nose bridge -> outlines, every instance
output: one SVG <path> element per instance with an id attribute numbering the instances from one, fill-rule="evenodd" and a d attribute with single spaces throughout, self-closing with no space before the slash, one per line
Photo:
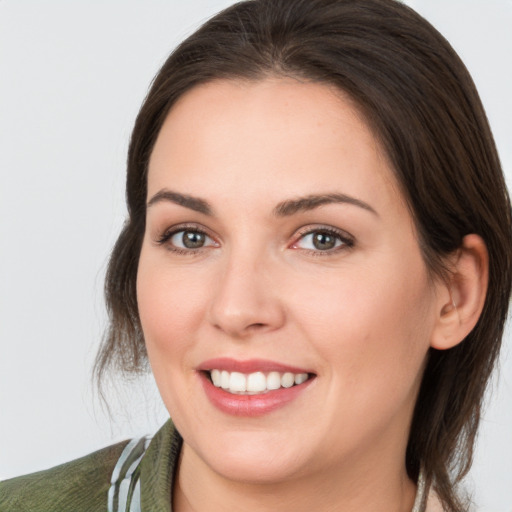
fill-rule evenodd
<path id="1" fill-rule="evenodd" d="M 235 337 L 245 337 L 254 331 L 273 330 L 279 328 L 284 321 L 284 308 L 274 286 L 272 286 L 273 278 L 278 270 L 276 262 L 265 248 L 256 248 L 250 244 L 243 244 L 228 251 L 212 298 L 210 315 L 212 324 L 217 328 Z"/>

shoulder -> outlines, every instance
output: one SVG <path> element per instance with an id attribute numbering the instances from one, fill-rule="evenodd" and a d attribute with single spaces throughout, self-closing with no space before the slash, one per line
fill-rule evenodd
<path id="1" fill-rule="evenodd" d="M 42 471 L 0 482 L 0 511 L 5 512 L 23 511 L 30 512 L 56 512 L 73 510 L 75 512 L 93 512 L 106 509 L 108 491 L 111 484 L 112 471 L 116 463 L 129 441 L 125 441 L 97 451 L 86 456 L 44 471 Z"/>

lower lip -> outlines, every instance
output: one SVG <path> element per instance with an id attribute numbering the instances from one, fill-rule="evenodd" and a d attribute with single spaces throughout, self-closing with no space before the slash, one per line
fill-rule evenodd
<path id="1" fill-rule="evenodd" d="M 232 394 L 221 388 L 216 387 L 204 373 L 200 371 L 200 376 L 203 387 L 208 398 L 214 406 L 223 412 L 234 416 L 255 417 L 264 415 L 285 406 L 296 398 L 309 386 L 313 379 L 311 378 L 299 385 L 295 385 L 289 388 L 281 388 L 277 390 L 272 390 L 263 394 L 245 395 Z"/>

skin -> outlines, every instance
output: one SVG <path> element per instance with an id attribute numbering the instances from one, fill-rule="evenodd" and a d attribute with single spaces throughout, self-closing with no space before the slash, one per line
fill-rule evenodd
<path id="1" fill-rule="evenodd" d="M 211 216 L 165 199 L 148 205 L 146 231 L 140 257 L 137 285 L 138 304 L 150 363 L 164 403 L 184 440 L 174 500 L 175 510 L 276 510 L 411 511 L 416 485 L 405 475 L 405 452 L 411 418 L 429 346 L 449 336 L 440 334 L 440 317 L 456 317 L 448 285 L 428 277 L 411 217 L 396 185 L 392 170 L 375 137 L 350 99 L 324 85 L 300 82 L 290 78 L 269 78 L 255 82 L 217 81 L 192 89 L 173 107 L 160 132 L 150 160 L 148 180 L 148 202 L 164 189 L 204 199 L 211 207 Z M 257 418 L 231 416 L 215 408 L 206 396 L 196 369 L 205 360 L 218 357 L 267 359 L 313 371 L 316 378 L 290 404 Z M 351 203 L 332 203 L 281 217 L 273 213 L 277 204 L 313 194 L 343 194 L 364 202 L 372 210 Z M 162 236 L 185 223 L 189 231 L 206 231 L 205 245 L 198 249 L 180 249 L 181 233 L 161 244 Z M 338 240 L 333 250 L 318 250 L 304 232 L 325 228 L 340 230 L 349 243 Z"/>

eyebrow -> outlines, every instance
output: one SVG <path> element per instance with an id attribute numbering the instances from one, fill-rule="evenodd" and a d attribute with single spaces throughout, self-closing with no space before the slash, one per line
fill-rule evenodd
<path id="1" fill-rule="evenodd" d="M 362 200 L 340 193 L 332 193 L 330 194 L 310 195 L 292 200 L 288 200 L 280 203 L 274 208 L 274 214 L 279 217 L 282 217 L 292 215 L 298 212 L 302 212 L 314 209 L 327 204 L 340 203 L 348 204 L 359 207 L 374 214 L 374 215 L 379 216 L 376 210 Z"/>
<path id="2" fill-rule="evenodd" d="M 370 205 L 359 199 L 340 193 L 310 195 L 280 202 L 273 210 L 273 214 L 278 217 L 284 217 L 292 215 L 298 212 L 303 212 L 315 209 L 326 204 L 349 204 L 363 209 L 372 213 L 378 217 L 378 213 Z M 167 201 L 179 205 L 208 216 L 213 216 L 213 209 L 209 203 L 204 199 L 164 189 L 156 193 L 147 203 L 148 208 L 158 203 Z"/>
<path id="3" fill-rule="evenodd" d="M 210 204 L 206 201 L 202 199 L 185 194 L 179 193 L 165 189 L 163 189 L 156 193 L 147 203 L 147 207 L 150 207 L 158 203 L 168 201 L 203 214 L 209 216 L 213 216 L 213 210 Z"/>

